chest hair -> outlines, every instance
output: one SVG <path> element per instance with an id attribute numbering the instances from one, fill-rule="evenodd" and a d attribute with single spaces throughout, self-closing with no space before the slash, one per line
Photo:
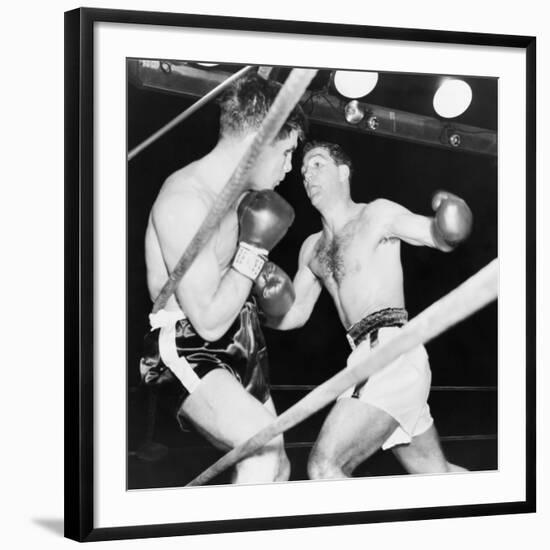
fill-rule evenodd
<path id="1" fill-rule="evenodd" d="M 330 237 L 323 235 L 317 245 L 316 250 L 316 256 L 323 278 L 329 277 L 334 279 L 337 284 L 341 284 L 347 273 L 348 269 L 346 259 L 346 254 L 355 236 L 357 223 L 354 221 L 345 225 L 340 232 Z"/>

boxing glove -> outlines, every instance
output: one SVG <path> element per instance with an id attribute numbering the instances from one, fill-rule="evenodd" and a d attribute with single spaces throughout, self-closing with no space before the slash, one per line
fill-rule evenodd
<path id="1" fill-rule="evenodd" d="M 473 220 L 473 215 L 470 209 L 464 200 L 453 194 L 445 191 L 439 191 L 432 197 L 432 208 L 435 212 L 434 219 L 432 225 L 432 234 L 437 247 L 444 251 L 450 251 L 467 238 L 471 232 Z"/>
<path id="2" fill-rule="evenodd" d="M 271 190 L 249 192 L 242 200 L 238 207 L 239 227 L 239 245 L 233 261 L 232 267 L 252 280 L 256 280 L 266 263 L 269 251 L 280 241 L 294 220 L 294 212 L 291 206 L 279 195 Z"/>
<path id="3" fill-rule="evenodd" d="M 254 292 L 257 297 L 260 309 L 269 317 L 280 317 L 288 312 L 295 300 L 295 293 L 292 282 L 287 274 L 278 266 L 271 262 L 266 262 L 254 285 Z"/>

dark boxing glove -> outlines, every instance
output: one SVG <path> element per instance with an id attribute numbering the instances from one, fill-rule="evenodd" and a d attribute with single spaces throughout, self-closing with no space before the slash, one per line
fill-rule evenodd
<path id="1" fill-rule="evenodd" d="M 446 191 L 439 191 L 433 195 L 432 203 L 432 207 L 435 212 L 435 216 L 432 225 L 432 233 L 434 240 L 439 248 L 444 251 L 449 251 L 454 249 L 457 245 L 468 237 L 472 229 L 473 215 L 470 209 L 464 200 Z"/>
<path id="2" fill-rule="evenodd" d="M 252 191 L 243 198 L 238 208 L 240 230 L 239 239 L 239 246 L 233 261 L 232 267 L 252 280 L 256 280 L 267 260 L 268 253 L 283 237 L 294 219 L 294 212 L 291 206 L 279 195 L 270 189 L 262 191 Z"/>
<path id="3" fill-rule="evenodd" d="M 267 262 L 264 266 L 254 285 L 254 292 L 257 296 L 259 308 L 269 317 L 280 317 L 286 314 L 294 302 L 295 298 L 295 293 L 292 282 L 287 274 L 278 266 L 271 262 Z"/>

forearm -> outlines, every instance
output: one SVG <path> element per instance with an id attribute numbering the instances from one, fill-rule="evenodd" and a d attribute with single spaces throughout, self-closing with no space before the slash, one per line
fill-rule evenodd
<path id="1" fill-rule="evenodd" d="M 435 217 L 430 217 L 414 214 L 401 206 L 387 201 L 380 203 L 389 220 L 387 233 L 407 243 L 418 246 L 428 246 L 446 252 L 452 251 L 459 244 L 467 238 L 470 233 L 472 225 L 472 214 L 465 201 L 454 195 L 444 192 L 437 192 L 432 200 L 432 207 L 435 212 Z"/>
<path id="2" fill-rule="evenodd" d="M 294 278 L 293 286 L 295 298 L 293 303 L 284 316 L 278 317 L 267 317 L 265 324 L 272 328 L 280 330 L 290 330 L 302 327 L 307 321 L 311 315 L 315 304 L 320 294 L 322 288 L 320 282 L 308 266 L 312 258 L 314 247 L 317 237 L 309 237 L 302 246 L 300 253 L 298 270 Z"/>
<path id="3" fill-rule="evenodd" d="M 296 300 L 292 306 L 284 316 L 277 318 L 267 318 L 266 325 L 277 330 L 291 330 L 300 328 L 307 322 L 311 315 L 318 298 L 321 291 L 321 286 L 315 278 L 304 278 L 302 273 L 302 277 L 298 276 L 295 280 Z"/>
<path id="4" fill-rule="evenodd" d="M 201 337 L 209 341 L 217 340 L 225 334 L 240 312 L 251 291 L 252 281 L 233 269 L 229 269 L 221 278 L 217 287 L 213 293 L 205 293 L 199 301 L 194 297 L 182 296 L 183 292 L 177 297 L 180 304 L 188 304 L 182 308 Z"/>
<path id="5" fill-rule="evenodd" d="M 291 330 L 299 328 L 303 326 L 309 317 L 309 315 L 304 310 L 303 306 L 295 303 L 284 316 L 276 318 L 272 317 L 266 317 L 264 324 L 271 328 L 279 330 Z"/>

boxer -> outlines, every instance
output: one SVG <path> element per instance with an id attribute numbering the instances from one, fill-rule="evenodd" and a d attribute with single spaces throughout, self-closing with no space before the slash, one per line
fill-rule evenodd
<path id="1" fill-rule="evenodd" d="M 182 428 L 190 424 L 215 446 L 223 450 L 232 448 L 271 422 L 276 415 L 269 389 L 267 353 L 258 317 L 259 308 L 269 315 L 281 316 L 293 304 L 294 295 L 289 278 L 279 267 L 268 261 L 269 252 L 284 235 L 294 216 L 292 208 L 273 190 L 291 169 L 292 154 L 304 133 L 305 117 L 298 106 L 292 111 L 275 140 L 264 148 L 250 173 L 249 192 L 231 209 L 184 276 L 163 310 L 150 316 L 151 330 L 145 337 L 145 349 L 140 365 L 141 376 L 145 384 L 158 386 L 161 402 L 176 416 Z M 279 89 L 280 85 L 249 73 L 231 86 L 220 98 L 220 135 L 216 146 L 205 156 L 175 172 L 165 181 L 151 210 L 145 237 L 147 279 L 151 300 L 155 300 L 181 255 L 214 204 L 217 195 L 231 177 L 241 158 L 252 142 Z M 279 437 L 257 453 L 237 465 L 233 477 L 235 483 L 269 482 L 289 479 L 289 463 L 285 453 L 283 439 Z"/>
<path id="2" fill-rule="evenodd" d="M 403 285 L 403 270 L 400 257 L 401 242 L 435 248 L 449 253 L 470 234 L 473 218 L 470 209 L 462 199 L 448 192 L 437 192 L 433 199 L 434 218 L 421 216 L 392 201 L 380 199 L 367 203 L 355 203 L 350 196 L 351 160 L 338 145 L 324 142 L 312 142 L 305 145 L 302 171 L 306 193 L 322 218 L 322 230 L 308 237 L 301 246 L 298 270 L 294 279 L 296 300 L 284 315 L 267 321 L 270 326 L 283 330 L 299 327 L 306 323 L 323 286 L 333 298 L 340 319 L 345 328 L 352 351 L 348 361 L 349 368 L 365 359 L 374 347 L 392 338 L 407 321 Z M 350 477 L 357 466 L 379 449 L 392 449 L 408 473 L 432 473 L 465 470 L 448 462 L 442 451 L 427 401 L 431 382 L 431 373 L 426 350 L 419 346 L 372 376 L 364 383 L 342 394 L 328 415 L 309 457 L 308 474 L 313 479 Z"/>

